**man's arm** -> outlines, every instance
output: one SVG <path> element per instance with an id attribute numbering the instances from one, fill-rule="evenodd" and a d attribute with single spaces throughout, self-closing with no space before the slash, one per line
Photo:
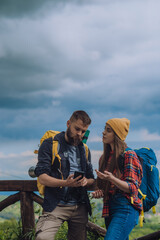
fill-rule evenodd
<path id="1" fill-rule="evenodd" d="M 88 186 L 92 185 L 95 181 L 95 179 L 89 178 L 91 179 L 87 179 L 87 186 Z"/>
<path id="2" fill-rule="evenodd" d="M 77 182 L 80 182 L 81 185 L 79 186 L 85 187 L 83 186 L 88 186 L 92 185 L 95 181 L 95 180 L 91 178 L 89 179 L 88 179 L 85 177 L 82 178 L 82 179 Z"/>
<path id="3" fill-rule="evenodd" d="M 82 186 L 82 181 L 77 181 L 79 180 L 81 176 L 79 176 L 76 178 L 75 179 L 73 178 L 74 174 L 72 174 L 65 180 L 55 178 L 48 175 L 44 173 L 39 176 L 39 181 L 42 185 L 50 187 L 78 187 Z"/>

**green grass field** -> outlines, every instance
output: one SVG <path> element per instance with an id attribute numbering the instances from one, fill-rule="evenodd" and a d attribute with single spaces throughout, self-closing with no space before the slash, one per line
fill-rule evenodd
<path id="1" fill-rule="evenodd" d="M 16 231 L 20 236 L 20 222 L 19 224 L 20 216 L 20 205 L 19 201 L 0 212 L 0 240 L 3 240 L 2 236 L 5 234 L 9 234 L 3 239 L 6 240 L 10 239 L 18 240 L 18 238 L 16 238 Z M 134 228 L 130 235 L 130 240 L 133 239 L 152 233 L 156 231 L 160 230 L 160 201 L 159 201 L 156 207 L 157 214 L 153 214 L 151 210 L 146 214 L 145 215 L 145 222 L 142 228 L 140 228 L 139 224 Z M 93 204 L 92 203 L 93 209 L 93 216 L 90 220 L 102 227 L 104 227 L 104 221 L 102 217 L 101 219 L 102 201 L 100 200 L 92 200 Z M 62 234 L 64 240 L 67 239 L 65 235 L 66 235 L 67 230 L 66 229 L 66 225 L 60 229 L 60 232 L 58 237 L 57 235 L 57 240 L 62 238 Z M 41 211 L 41 207 L 37 204 L 35 204 L 35 217 L 37 221 L 39 215 Z M 0 196 L 0 201 L 4 199 L 7 196 Z M 88 239 L 95 239 L 92 237 L 88 237 Z M 94 238 L 97 239 L 104 239 L 102 238 Z M 31 239 L 34 240 L 34 238 Z"/>

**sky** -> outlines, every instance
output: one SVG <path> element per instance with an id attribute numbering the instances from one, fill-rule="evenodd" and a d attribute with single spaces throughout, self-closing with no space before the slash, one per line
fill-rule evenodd
<path id="1" fill-rule="evenodd" d="M 131 121 L 130 128 L 126 141 L 131 148 L 150 147 L 155 150 L 158 160 L 160 160 L 160 150 L 159 146 L 160 138 L 160 56 L 160 17 L 159 13 L 160 5 L 160 0 L 74 0 L 13 0 L 0 0 L 0 7 L 0 164 L 0 179 L 30 179 L 28 172 L 29 167 L 36 165 L 37 157 L 33 152 L 37 149 L 40 139 L 46 131 L 51 129 L 61 131 L 66 130 L 66 123 L 73 111 L 78 110 L 85 110 L 91 117 L 90 135 L 87 143 L 91 151 L 94 168 L 98 167 L 98 160 L 103 148 L 102 139 L 102 133 L 107 120 L 116 117 L 126 117 Z"/>

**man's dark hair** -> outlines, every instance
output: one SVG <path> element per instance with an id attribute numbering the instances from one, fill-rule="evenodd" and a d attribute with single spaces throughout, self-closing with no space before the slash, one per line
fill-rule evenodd
<path id="1" fill-rule="evenodd" d="M 71 123 L 72 122 L 78 120 L 78 119 L 82 120 L 83 124 L 86 125 L 90 125 L 91 124 L 91 120 L 89 116 L 85 111 L 79 110 L 74 112 L 73 113 L 71 117 L 70 118 Z"/>

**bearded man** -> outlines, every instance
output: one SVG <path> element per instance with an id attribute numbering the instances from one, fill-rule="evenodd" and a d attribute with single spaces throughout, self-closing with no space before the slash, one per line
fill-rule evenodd
<path id="1" fill-rule="evenodd" d="M 53 139 L 51 138 L 44 140 L 38 152 L 38 162 L 35 171 L 37 177 L 39 177 L 39 182 L 45 186 L 43 209 L 43 213 L 39 219 L 36 228 L 36 240 L 53 240 L 59 228 L 64 221 L 68 221 L 68 240 L 86 240 L 86 224 L 88 221 L 88 211 L 91 215 L 91 208 L 87 193 L 86 187 L 94 183 L 94 179 L 93 170 L 91 162 L 91 155 L 88 148 L 88 158 L 86 158 L 85 148 L 82 141 L 85 133 L 91 123 L 91 119 L 85 111 L 75 111 L 67 122 L 67 128 L 65 132 L 58 133 L 54 138 L 55 141 L 58 141 L 58 153 L 61 159 L 61 162 L 55 160 L 52 166 L 52 151 Z M 74 178 L 74 173 L 78 171 L 83 171 L 84 175 L 80 176 Z"/>

